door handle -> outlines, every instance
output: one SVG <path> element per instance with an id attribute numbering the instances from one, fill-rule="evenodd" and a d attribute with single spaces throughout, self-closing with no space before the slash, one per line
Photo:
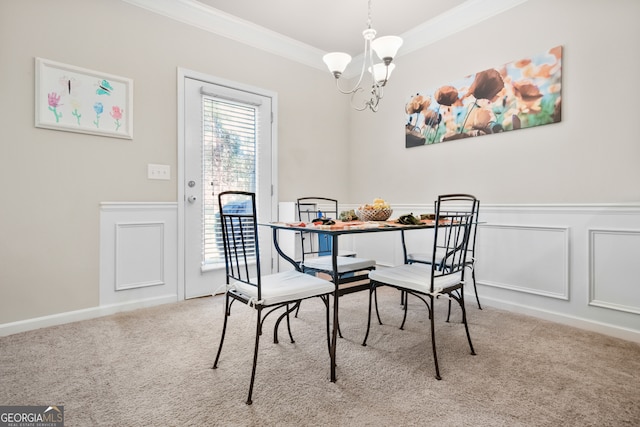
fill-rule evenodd
<path id="1" fill-rule="evenodd" d="M 196 198 L 195 196 L 188 196 L 187 201 L 188 199 L 188 202 L 193 204 L 194 202 L 195 204 Z"/>

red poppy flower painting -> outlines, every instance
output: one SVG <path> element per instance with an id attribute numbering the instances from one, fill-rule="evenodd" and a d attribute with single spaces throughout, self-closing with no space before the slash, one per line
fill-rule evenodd
<path id="1" fill-rule="evenodd" d="M 405 105 L 406 120 L 405 127 L 406 138 L 405 143 L 407 148 L 496 133 L 555 123 L 561 121 L 561 80 L 562 46 L 557 46 L 542 54 L 514 61 L 497 68 L 488 69 L 466 77 L 453 83 L 440 86 L 434 90 L 419 92 L 410 96 Z"/>

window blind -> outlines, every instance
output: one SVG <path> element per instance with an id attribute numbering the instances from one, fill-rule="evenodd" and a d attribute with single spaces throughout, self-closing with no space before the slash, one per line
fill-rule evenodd
<path id="1" fill-rule="evenodd" d="M 233 190 L 255 192 L 256 180 L 258 113 L 256 106 L 203 94 L 202 170 L 203 194 L 202 200 L 203 254 L 203 265 L 224 264 L 224 254 L 218 202 L 218 194 L 224 191 Z M 247 240 L 251 242 L 249 258 L 255 257 L 255 238 L 252 228 L 242 226 L 242 232 Z M 250 207 L 237 202 L 231 202 L 225 206 L 237 212 L 249 212 Z"/>

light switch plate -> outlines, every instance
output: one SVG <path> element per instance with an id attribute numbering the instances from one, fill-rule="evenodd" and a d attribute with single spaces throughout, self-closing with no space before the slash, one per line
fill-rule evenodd
<path id="1" fill-rule="evenodd" d="M 148 164 L 148 179 L 166 180 L 170 180 L 170 176 L 171 174 L 170 169 L 170 165 Z"/>

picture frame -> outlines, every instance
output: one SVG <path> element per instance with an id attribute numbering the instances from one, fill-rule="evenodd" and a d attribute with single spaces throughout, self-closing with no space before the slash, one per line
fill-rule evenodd
<path id="1" fill-rule="evenodd" d="M 127 139 L 133 139 L 133 80 L 128 78 L 82 68 L 41 58 L 35 58 L 35 127 L 49 129 Z"/>
<path id="2" fill-rule="evenodd" d="M 563 47 L 558 45 L 536 54 L 492 68 L 481 71 L 430 90 L 413 91 L 404 107 L 405 115 L 405 148 L 431 145 L 451 141 L 541 126 L 560 122 L 562 115 L 562 67 Z"/>

